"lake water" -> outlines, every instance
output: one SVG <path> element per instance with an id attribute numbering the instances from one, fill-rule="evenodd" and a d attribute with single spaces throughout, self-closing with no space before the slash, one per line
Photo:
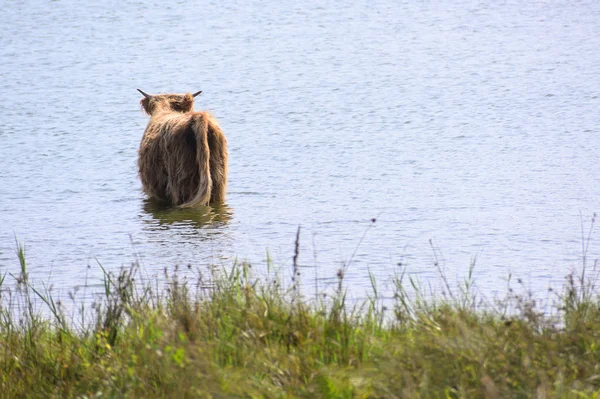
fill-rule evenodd
<path id="1" fill-rule="evenodd" d="M 234 259 L 246 259 L 262 271 L 268 254 L 283 271 L 291 269 L 296 229 L 301 225 L 299 262 L 306 285 L 334 283 L 337 270 L 350 259 L 345 282 L 356 297 L 369 285 L 368 271 L 378 277 L 383 290 L 389 290 L 389 278 L 406 266 L 406 272 L 427 284 L 438 280 L 437 260 L 451 281 L 464 279 L 472 259 L 477 258 L 474 276 L 483 292 L 504 289 L 507 275 L 522 277 L 536 293 L 563 282 L 564 275 L 582 263 L 582 229 L 589 230 L 593 213 L 600 211 L 600 3 L 596 1 L 410 1 L 309 2 L 251 1 L 212 2 L 3 0 L 0 13 L 0 273 L 18 273 L 15 237 L 24 242 L 31 272 L 64 291 L 101 276 L 96 260 L 112 271 L 139 258 L 150 273 L 175 265 L 231 265 Z M 159 209 L 145 200 L 137 174 L 136 151 L 148 118 L 140 110 L 138 88 L 151 93 L 203 91 L 195 106 L 215 113 L 230 143 L 230 182 L 226 207 L 217 211 Z M 592 234 L 587 257 L 600 258 L 597 234 Z"/>

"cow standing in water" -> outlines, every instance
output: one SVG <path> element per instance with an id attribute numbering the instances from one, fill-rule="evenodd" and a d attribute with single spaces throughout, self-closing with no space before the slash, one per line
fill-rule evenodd
<path id="1" fill-rule="evenodd" d="M 138 162 L 139 172 L 144 191 L 149 197 L 181 207 L 190 207 L 224 202 L 227 180 L 228 156 L 226 139 L 213 116 L 207 112 L 193 112 L 194 98 L 202 92 L 195 93 L 150 95 L 138 89 L 144 97 L 141 101 L 142 108 L 151 117 L 140 143 Z"/>

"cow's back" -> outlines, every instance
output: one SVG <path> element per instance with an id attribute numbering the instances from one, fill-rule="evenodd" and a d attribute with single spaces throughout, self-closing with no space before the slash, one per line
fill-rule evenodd
<path id="1" fill-rule="evenodd" d="M 193 197 L 197 191 L 199 176 L 196 160 L 196 141 L 191 126 L 191 120 L 182 116 L 175 118 L 151 120 L 145 132 L 140 145 L 138 161 L 139 172 L 144 191 L 148 196 L 163 201 L 168 201 L 175 205 L 181 205 Z"/>

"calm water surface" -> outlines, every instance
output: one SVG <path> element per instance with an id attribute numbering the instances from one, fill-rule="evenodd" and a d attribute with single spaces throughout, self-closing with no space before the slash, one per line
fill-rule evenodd
<path id="1" fill-rule="evenodd" d="M 3 0 L 0 13 L 0 273 L 18 271 L 14 236 L 25 243 L 31 272 L 66 289 L 100 277 L 96 259 L 113 271 L 139 257 L 147 270 L 158 273 L 164 266 L 230 264 L 237 257 L 264 269 L 267 250 L 276 265 L 290 270 L 297 227 L 301 225 L 300 261 L 309 286 L 316 275 L 323 285 L 334 281 L 338 267 L 352 258 L 346 280 L 354 294 L 368 286 L 368 270 L 385 281 L 404 264 L 408 273 L 427 283 L 437 280 L 436 256 L 451 280 L 462 279 L 476 256 L 475 279 L 484 291 L 502 289 L 509 273 L 522 277 L 538 292 L 562 282 L 565 274 L 581 263 L 582 224 L 587 232 L 593 213 L 600 211 L 600 1 L 471 1 L 405 2 L 388 0 L 346 3 L 317 1 L 303 4 L 275 1 L 248 2 L 70 1 Z M 215 113 L 230 143 L 230 184 L 226 208 L 182 211 L 158 208 L 144 199 L 137 176 L 136 151 L 148 117 L 141 113 L 137 88 L 153 93 L 204 90 L 195 107 Z M 592 236 L 588 258 L 600 258 L 597 234 Z"/>

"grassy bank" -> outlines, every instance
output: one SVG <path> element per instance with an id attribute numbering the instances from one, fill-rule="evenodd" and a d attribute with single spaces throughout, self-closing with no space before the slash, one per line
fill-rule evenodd
<path id="1" fill-rule="evenodd" d="M 92 305 L 82 323 L 65 316 L 63 309 L 42 286 L 29 281 L 25 257 L 20 248 L 21 274 L 3 276 L 0 301 L 0 397 L 306 397 L 351 398 L 460 397 L 465 398 L 554 397 L 591 398 L 600 396 L 600 305 L 594 286 L 596 265 L 585 267 L 576 275 L 569 275 L 551 310 L 540 311 L 531 297 L 508 291 L 505 299 L 482 307 L 468 281 L 444 299 L 427 301 L 415 282 L 403 275 L 395 276 L 395 297 L 384 306 L 378 295 L 375 280 L 371 300 L 351 306 L 346 299 L 343 278 L 344 270 L 340 270 L 338 288 L 317 298 L 302 298 L 298 278 L 288 283 L 254 279 L 248 265 L 235 265 L 230 270 L 186 281 L 174 273 L 165 272 L 168 290 L 157 288 L 155 281 L 144 280 L 136 265 L 115 275 L 105 272 L 103 298 Z M 47 308 L 41 316 L 34 308 L 41 302 Z"/>

